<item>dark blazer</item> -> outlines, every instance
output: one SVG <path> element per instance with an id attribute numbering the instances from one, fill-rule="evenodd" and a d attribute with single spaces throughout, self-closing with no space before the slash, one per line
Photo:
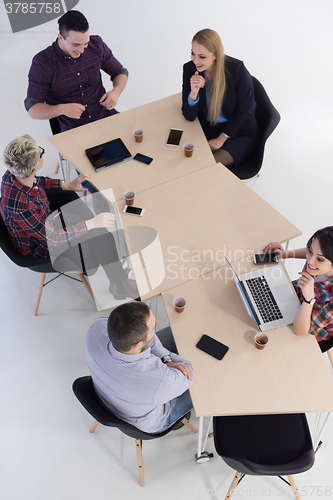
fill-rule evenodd
<path id="1" fill-rule="evenodd" d="M 228 120 L 224 126 L 223 131 L 232 138 L 239 134 L 243 135 L 254 134 L 257 129 L 257 123 L 255 117 L 255 113 L 256 103 L 254 97 L 254 93 L 252 77 L 245 67 L 243 62 L 237 59 L 225 55 L 226 89 L 222 106 L 223 113 Z M 183 70 L 182 111 L 185 118 L 190 121 L 194 121 L 197 116 L 205 132 L 210 127 L 207 118 L 207 113 L 206 92 L 205 87 L 199 90 L 200 101 L 191 108 L 188 103 L 188 96 L 191 90 L 190 85 L 190 79 L 197 69 L 191 60 L 183 66 Z M 204 77 L 204 71 L 200 75 Z"/>

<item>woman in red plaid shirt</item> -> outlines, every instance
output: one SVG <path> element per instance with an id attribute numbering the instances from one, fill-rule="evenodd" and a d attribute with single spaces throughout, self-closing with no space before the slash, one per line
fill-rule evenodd
<path id="1" fill-rule="evenodd" d="M 294 320 L 294 333 L 297 335 L 305 335 L 310 334 L 315 335 L 323 353 L 333 345 L 333 226 L 329 226 L 315 232 L 308 242 L 306 248 L 285 251 L 279 242 L 271 242 L 264 248 L 264 252 L 275 252 L 279 254 L 281 258 L 290 258 L 290 257 L 306 259 L 305 265 L 300 273 L 300 278 L 293 283 L 296 292 L 301 303 L 301 306 Z"/>
<path id="2" fill-rule="evenodd" d="M 36 175 L 43 165 L 44 149 L 38 146 L 34 139 L 27 134 L 13 140 L 6 148 L 3 158 L 8 169 L 2 178 L 0 211 L 15 249 L 23 255 L 37 257 L 50 255 L 54 268 L 61 270 L 61 260 L 65 258 L 74 262 L 76 268 L 81 268 L 83 273 L 89 276 L 94 274 L 101 264 L 110 281 L 110 292 L 119 300 L 128 297 L 135 299 L 140 297 L 135 280 L 129 280 L 126 273 L 120 264 L 113 236 L 105 229 L 115 226 L 115 215 L 109 212 L 101 213 L 95 216 L 74 191 L 87 191 L 80 184 L 89 178 L 82 174 L 72 181 L 67 182 Z"/>

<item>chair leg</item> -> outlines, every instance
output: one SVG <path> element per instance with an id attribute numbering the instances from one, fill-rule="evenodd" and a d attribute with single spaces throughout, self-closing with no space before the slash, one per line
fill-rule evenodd
<path id="1" fill-rule="evenodd" d="M 332 367 L 333 369 L 333 348 L 332 348 L 327 351 L 327 353 Z"/>
<path id="2" fill-rule="evenodd" d="M 58 162 L 56 166 L 55 171 L 55 172 L 53 173 L 58 174 L 60 167 L 60 163 Z"/>
<path id="3" fill-rule="evenodd" d="M 198 433 L 198 430 L 185 418 L 184 417 L 181 421 L 184 425 L 190 429 L 193 433 Z"/>
<path id="4" fill-rule="evenodd" d="M 140 486 L 143 487 L 145 486 L 144 475 L 144 469 L 142 451 L 142 440 L 138 439 L 135 440 L 136 445 L 136 449 L 138 466 L 139 476 L 140 482 Z"/>
<path id="5" fill-rule="evenodd" d="M 92 426 L 90 427 L 89 432 L 92 433 L 93 433 L 99 424 L 100 423 L 96 420 Z"/>
<path id="6" fill-rule="evenodd" d="M 38 313 L 38 311 L 39 307 L 44 284 L 46 273 L 42 273 L 41 276 L 38 290 L 37 295 L 34 312 L 35 317 Z"/>
<path id="7" fill-rule="evenodd" d="M 242 476 L 242 473 L 237 471 L 230 486 L 227 494 L 225 498 L 225 500 L 231 498 L 234 493 L 237 486 Z"/>
<path id="8" fill-rule="evenodd" d="M 296 499 L 298 500 L 302 500 L 300 495 L 299 492 L 298 487 L 293 476 L 292 475 L 288 475 L 290 476 L 287 476 L 290 484 L 292 488 L 292 491 L 295 496 Z"/>

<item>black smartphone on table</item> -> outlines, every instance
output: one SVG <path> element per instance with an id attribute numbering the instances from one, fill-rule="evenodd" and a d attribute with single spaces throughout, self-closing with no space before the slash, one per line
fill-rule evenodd
<path id="1" fill-rule="evenodd" d="M 153 158 L 147 156 L 139 153 L 138 153 L 132 158 L 135 160 L 139 161 L 148 165 L 153 161 Z"/>
<path id="2" fill-rule="evenodd" d="M 278 262 L 278 254 L 273 252 L 271 253 L 259 254 L 255 254 L 253 257 L 254 264 L 261 264 Z"/>
<path id="3" fill-rule="evenodd" d="M 228 347 L 220 342 L 205 334 L 200 338 L 200 339 L 196 345 L 197 348 L 219 360 L 221 360 L 229 350 L 229 347 Z"/>
<path id="4" fill-rule="evenodd" d="M 183 131 L 182 129 L 171 128 L 167 141 L 166 145 L 171 146 L 178 147 L 180 143 L 181 138 Z"/>

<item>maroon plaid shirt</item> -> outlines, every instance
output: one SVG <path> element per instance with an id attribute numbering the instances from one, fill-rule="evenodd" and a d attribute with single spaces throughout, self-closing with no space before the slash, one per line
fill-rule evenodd
<path id="1" fill-rule="evenodd" d="M 14 246 L 17 251 L 23 255 L 35 257 L 46 256 L 48 251 L 48 246 L 47 241 L 52 245 L 56 246 L 78 237 L 87 233 L 87 228 L 84 222 L 66 228 L 66 231 L 54 228 L 53 219 L 58 216 L 58 211 L 51 213 L 46 193 L 47 190 L 61 190 L 60 181 L 58 180 L 40 176 L 35 178 L 34 186 L 30 188 L 19 183 L 13 175 L 7 170 L 2 178 L 0 211 Z"/>
<path id="2" fill-rule="evenodd" d="M 62 130 L 67 130 L 111 115 L 116 113 L 116 109 L 108 110 L 98 102 L 106 91 L 102 83 L 101 70 L 109 74 L 112 80 L 120 74 L 128 75 L 127 71 L 113 55 L 112 52 L 99 36 L 92 35 L 88 46 L 80 56 L 75 59 L 65 54 L 59 47 L 56 41 L 33 58 L 28 77 L 29 82 L 25 106 L 28 111 L 36 103 L 46 103 L 50 105 L 55 105 L 67 103 L 79 103 L 85 105 L 86 109 L 78 120 L 62 115 L 58 117 L 59 122 Z"/>

